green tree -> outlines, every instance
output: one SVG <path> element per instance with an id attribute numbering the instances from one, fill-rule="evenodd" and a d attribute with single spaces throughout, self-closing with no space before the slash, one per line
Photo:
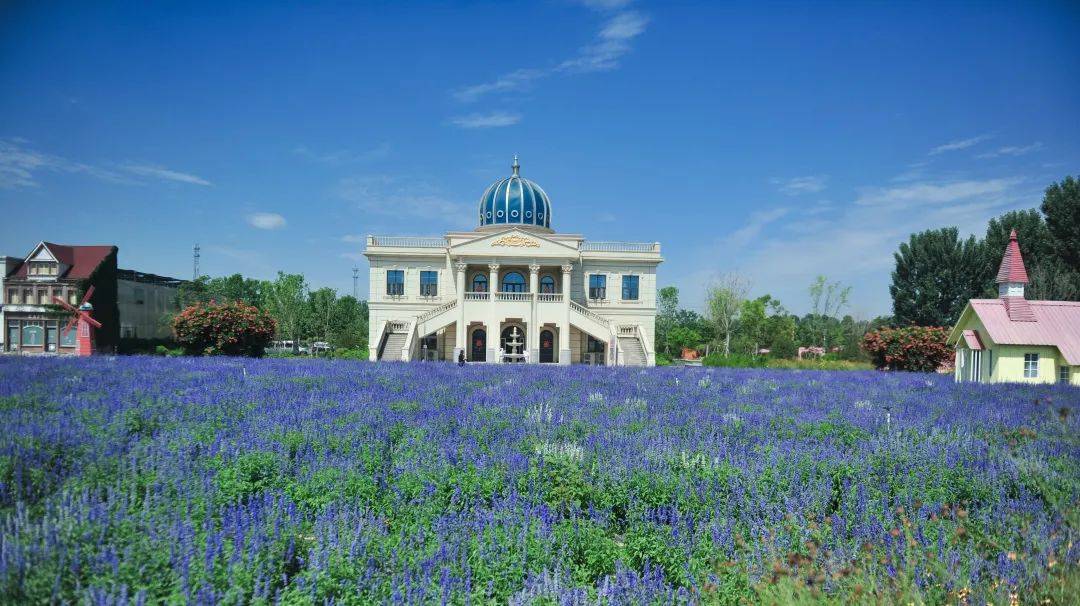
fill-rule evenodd
<path id="1" fill-rule="evenodd" d="M 308 293 L 307 309 L 305 316 L 307 323 L 307 334 L 318 341 L 331 342 L 332 328 L 334 324 L 334 315 L 337 310 L 337 295 L 333 289 L 325 287 Z"/>
<path id="2" fill-rule="evenodd" d="M 350 295 L 336 299 L 332 320 L 330 342 L 336 347 L 348 349 L 367 349 L 368 329 L 368 307 L 366 301 L 359 301 Z"/>
<path id="3" fill-rule="evenodd" d="M 695 329 L 685 326 L 677 326 L 671 330 L 669 337 L 669 343 L 679 355 L 683 349 L 694 349 L 701 345 L 703 341 L 702 336 Z"/>
<path id="4" fill-rule="evenodd" d="M 1045 218 L 1047 228 L 1052 238 L 1054 251 L 1065 267 L 1073 268 L 1075 272 L 1080 266 L 1080 180 L 1068 175 L 1062 182 L 1053 184 L 1046 189 L 1041 208 Z"/>
<path id="5" fill-rule="evenodd" d="M 672 285 L 659 290 L 657 300 L 656 335 L 657 349 L 669 355 L 673 355 L 670 333 L 675 325 L 679 299 L 678 289 Z"/>
<path id="6" fill-rule="evenodd" d="M 900 326 L 914 325 L 925 326 L 952 326 L 969 299 L 978 296 L 985 286 L 990 275 L 996 271 L 996 267 L 990 268 L 986 263 L 983 248 L 973 236 L 961 241 L 955 226 L 912 234 L 908 242 L 901 244 L 898 252 L 894 254 L 896 264 L 889 289 L 893 300 L 894 322 Z"/>
<path id="7" fill-rule="evenodd" d="M 719 336 L 723 337 L 723 348 L 725 356 L 729 355 L 731 350 L 731 342 L 737 318 L 748 290 L 748 286 L 745 280 L 737 274 L 727 274 L 707 290 L 706 305 L 710 319 L 713 323 Z"/>
<path id="8" fill-rule="evenodd" d="M 839 281 L 829 282 L 825 276 L 819 275 L 809 289 L 812 311 L 811 315 L 815 329 L 815 337 L 820 337 L 821 348 L 828 349 L 830 332 L 836 322 L 836 314 L 842 309 L 847 306 L 851 290 L 850 286 L 845 287 Z"/>
<path id="9" fill-rule="evenodd" d="M 307 309 L 307 300 L 306 296 L 307 288 L 303 275 L 297 274 L 287 274 L 279 271 L 276 281 L 264 281 L 261 286 L 261 294 L 264 308 L 273 316 L 277 323 L 278 333 L 284 338 L 294 340 L 294 352 L 298 352 Z"/>
<path id="10" fill-rule="evenodd" d="M 1011 230 L 1016 229 L 1018 240 L 1030 281 L 1026 290 L 1027 298 L 1057 300 L 1069 298 L 1072 290 L 1073 274 L 1056 255 L 1054 241 L 1041 214 L 1033 209 L 1009 212 L 990 220 L 983 243 L 987 267 L 991 272 L 983 291 L 983 297 L 997 297 L 996 271 L 1009 240 Z"/>

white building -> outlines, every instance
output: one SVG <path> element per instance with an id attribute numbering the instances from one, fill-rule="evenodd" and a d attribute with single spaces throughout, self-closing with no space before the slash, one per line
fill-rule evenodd
<path id="1" fill-rule="evenodd" d="M 461 351 L 469 361 L 625 365 L 655 365 L 656 268 L 662 261 L 659 243 L 590 242 L 581 235 L 557 233 L 552 229 L 551 200 L 538 185 L 520 176 L 516 157 L 511 176 L 493 183 L 481 197 L 475 231 L 451 232 L 442 237 L 368 236 L 365 254 L 370 263 L 369 326 L 370 359 L 375 360 L 457 360 Z"/>

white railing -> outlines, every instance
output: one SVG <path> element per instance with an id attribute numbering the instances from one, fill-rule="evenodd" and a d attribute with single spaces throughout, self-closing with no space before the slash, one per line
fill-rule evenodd
<path id="1" fill-rule="evenodd" d="M 659 243 L 637 242 L 595 242 L 583 241 L 580 246 L 580 251 L 587 252 L 659 252 L 660 247 Z"/>
<path id="2" fill-rule="evenodd" d="M 538 293 L 538 302 L 551 302 L 560 303 L 563 301 L 563 297 L 561 293 Z"/>
<path id="3" fill-rule="evenodd" d="M 645 332 L 641 325 L 636 325 L 637 335 L 641 345 L 645 358 L 646 365 L 650 365 L 650 357 L 654 355 L 649 349 L 647 344 L 648 342 L 646 338 Z M 656 361 L 652 358 L 653 363 Z"/>
<path id="4" fill-rule="evenodd" d="M 442 248 L 448 245 L 446 238 L 442 237 L 423 237 L 401 236 L 368 236 L 367 242 L 368 246 L 411 248 Z"/>
<path id="5" fill-rule="evenodd" d="M 424 322 L 444 312 L 454 308 L 457 304 L 457 300 L 453 300 L 421 314 L 417 319 L 418 323 Z"/>
<path id="6" fill-rule="evenodd" d="M 620 325 L 618 329 L 619 336 L 624 337 L 631 337 L 636 336 L 637 332 L 637 325 Z"/>
<path id="7" fill-rule="evenodd" d="M 590 310 L 576 302 L 571 300 L 570 303 L 570 307 L 582 315 L 610 329 L 610 322 L 602 316 Z"/>
<path id="8" fill-rule="evenodd" d="M 468 301 L 481 301 L 488 300 L 489 296 L 489 292 L 464 292 L 464 299 Z"/>
<path id="9" fill-rule="evenodd" d="M 409 329 L 409 321 L 387 321 L 387 332 L 403 332 Z"/>
<path id="10" fill-rule="evenodd" d="M 504 301 L 527 302 L 532 300 L 532 293 L 524 292 L 496 292 L 496 299 L 500 301 Z"/>
<path id="11" fill-rule="evenodd" d="M 406 340 L 403 344 L 401 351 L 401 361 L 411 361 L 413 350 L 416 339 L 415 332 L 416 334 L 415 326 L 416 326 L 415 322 L 407 324 Z"/>

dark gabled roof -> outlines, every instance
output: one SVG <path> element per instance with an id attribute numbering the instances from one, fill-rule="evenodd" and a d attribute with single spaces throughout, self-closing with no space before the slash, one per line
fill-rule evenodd
<path id="1" fill-rule="evenodd" d="M 58 244 L 42 241 L 39 246 L 44 246 L 61 263 L 69 267 L 63 275 L 57 277 L 67 279 L 86 279 L 94 272 L 109 255 L 114 253 L 118 250 L 116 246 L 106 245 L 83 246 Z M 24 260 L 10 276 L 17 278 L 28 278 L 28 269 L 27 264 Z"/>

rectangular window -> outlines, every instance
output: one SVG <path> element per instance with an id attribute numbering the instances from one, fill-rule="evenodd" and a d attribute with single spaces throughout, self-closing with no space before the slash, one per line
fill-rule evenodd
<path id="1" fill-rule="evenodd" d="M 145 303 L 145 289 L 140 287 L 134 287 L 133 292 L 134 304 L 141 305 Z"/>
<path id="2" fill-rule="evenodd" d="M 625 300 L 636 301 L 639 297 L 639 277 L 635 275 L 624 275 L 622 278 L 622 299 Z"/>
<path id="3" fill-rule="evenodd" d="M 1060 365 L 1058 371 L 1058 382 L 1064 384 L 1069 384 L 1070 367 L 1065 365 Z"/>
<path id="4" fill-rule="evenodd" d="M 388 270 L 386 276 L 386 294 L 393 296 L 402 296 L 404 293 L 404 270 Z"/>
<path id="5" fill-rule="evenodd" d="M 72 327 L 65 332 L 63 329 L 67 327 L 66 324 L 61 327 L 60 340 L 61 347 L 75 347 L 76 343 L 76 328 Z"/>
<path id="6" fill-rule="evenodd" d="M 589 277 L 589 299 L 606 299 L 606 275 L 600 274 L 591 274 Z"/>
<path id="7" fill-rule="evenodd" d="M 19 344 L 19 327 L 17 322 L 9 322 L 7 330 L 7 347 L 9 351 L 17 351 Z"/>
<path id="8" fill-rule="evenodd" d="M 433 297 L 437 296 L 438 276 L 438 272 L 434 271 L 420 271 L 420 295 L 426 297 Z"/>
<path id="9" fill-rule="evenodd" d="M 48 293 L 47 289 L 37 289 L 37 301 L 38 305 L 44 305 L 49 301 L 48 297 Z"/>
<path id="10" fill-rule="evenodd" d="M 28 305 L 33 304 L 33 291 L 30 289 L 23 289 L 22 294 L 22 299 L 24 303 Z"/>
<path id="11" fill-rule="evenodd" d="M 77 293 L 74 289 L 68 290 L 68 302 L 72 305 L 76 305 L 78 301 L 77 297 Z"/>
<path id="12" fill-rule="evenodd" d="M 8 288 L 7 291 L 7 302 L 10 304 L 19 304 L 18 289 L 12 288 Z"/>
<path id="13" fill-rule="evenodd" d="M 1028 353 L 1024 355 L 1024 378 L 1037 378 L 1038 376 L 1039 353 Z"/>

